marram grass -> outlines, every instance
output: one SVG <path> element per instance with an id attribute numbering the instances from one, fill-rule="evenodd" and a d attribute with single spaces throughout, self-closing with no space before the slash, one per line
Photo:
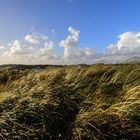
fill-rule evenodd
<path id="1" fill-rule="evenodd" d="M 0 73 L 0 140 L 73 140 L 140 140 L 140 64 L 124 64 L 109 65 L 97 64 L 95 65 L 83 65 L 63 66 L 59 67 L 53 66 L 49 66 L 45 69 L 9 69 L 11 70 L 1 68 Z"/>

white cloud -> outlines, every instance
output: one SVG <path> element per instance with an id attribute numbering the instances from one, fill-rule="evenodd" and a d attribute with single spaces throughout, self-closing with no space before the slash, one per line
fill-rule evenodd
<path id="1" fill-rule="evenodd" d="M 48 36 L 46 35 L 34 33 L 35 34 L 30 35 L 26 35 L 24 39 L 26 39 L 24 40 L 32 44 L 38 44 L 41 42 L 39 41 L 44 41 L 48 40 Z"/>
<path id="2" fill-rule="evenodd" d="M 117 43 L 111 44 L 107 47 L 107 51 L 99 57 L 97 61 L 96 62 L 113 63 L 120 63 L 128 59 L 136 56 L 140 56 L 140 32 L 126 32 L 118 36 L 118 39 Z"/>
<path id="3" fill-rule="evenodd" d="M 5 47 L 4 46 L 0 46 L 0 49 L 4 49 Z"/>
<path id="4" fill-rule="evenodd" d="M 79 48 L 75 49 L 74 54 L 72 58 L 79 59 L 82 61 L 83 60 L 90 59 L 95 57 L 95 53 L 94 49 L 90 48 L 86 47 L 88 48 L 83 48 L 79 49 L 81 48 L 77 49 Z"/>
<path id="5" fill-rule="evenodd" d="M 3 63 L 13 64 L 17 63 L 15 64 L 30 64 L 34 63 L 35 58 L 34 56 L 35 52 L 33 48 L 34 47 L 28 46 L 23 45 L 25 44 L 21 44 L 19 40 L 16 40 L 12 43 L 10 43 L 8 44 L 10 48 L 6 51 L 3 54 L 0 58 L 0 61 L 1 59 Z"/>
<path id="6" fill-rule="evenodd" d="M 86 59 L 87 58 L 94 57 L 95 56 L 95 52 L 94 49 L 90 48 L 85 48 L 84 51 Z"/>
<path id="7" fill-rule="evenodd" d="M 32 44 L 38 44 L 39 42 L 38 36 L 34 35 L 26 35 L 25 38 L 26 41 Z"/>
<path id="8" fill-rule="evenodd" d="M 21 46 L 21 44 L 19 40 L 15 40 L 13 43 L 9 44 L 10 46 L 9 51 L 4 52 L 5 57 L 6 56 L 11 56 L 9 57 L 24 55 L 32 53 L 33 49 L 32 47 L 25 47 Z"/>
<path id="9" fill-rule="evenodd" d="M 75 29 L 71 27 L 69 27 L 68 30 L 69 34 L 66 39 L 61 41 L 59 45 L 64 48 L 64 53 L 63 58 L 66 62 L 67 60 L 67 63 L 82 63 L 88 60 L 89 59 L 93 59 L 95 57 L 95 53 L 94 49 L 90 48 L 86 47 L 88 48 L 76 48 L 78 41 L 80 33 L 80 31 Z"/>
<path id="10" fill-rule="evenodd" d="M 45 42 L 44 47 L 40 49 L 38 54 L 40 57 L 44 57 L 48 59 L 51 59 L 52 58 L 53 60 L 54 56 L 54 52 L 53 51 L 54 43 L 49 41 L 47 42 Z"/>
<path id="11" fill-rule="evenodd" d="M 21 41 L 17 40 L 13 41 L 13 42 L 8 44 L 9 48 L 8 50 L 4 52 L 2 56 L 1 55 L 0 60 L 3 60 L 4 63 L 5 62 L 4 59 L 6 59 L 8 63 L 19 63 L 28 64 L 43 63 L 41 64 L 49 63 L 48 59 L 49 60 L 53 63 L 55 63 L 50 60 L 53 60 L 55 57 L 53 50 L 53 46 L 54 46 L 53 42 L 47 41 L 45 40 L 48 40 L 48 37 L 44 35 L 40 34 L 42 35 L 38 35 L 38 39 L 39 38 L 41 42 L 42 40 L 41 44 L 37 44 L 40 46 L 36 47 L 28 46 L 25 44 L 27 43 L 22 40 Z M 43 43 L 44 47 L 39 48 Z"/>
<path id="12" fill-rule="evenodd" d="M 116 44 L 112 44 L 108 46 L 108 52 L 106 52 L 112 54 L 115 55 L 113 54 L 124 55 L 129 55 L 136 54 L 140 53 L 140 32 L 137 33 L 133 32 L 128 32 L 124 33 L 120 35 L 119 35 L 118 39 L 119 38 L 118 42 Z"/>
<path id="13" fill-rule="evenodd" d="M 123 49 L 124 48 L 132 48 L 139 47 L 140 45 L 138 41 L 139 37 L 138 39 L 137 33 L 129 32 L 125 32 L 127 33 L 124 33 L 119 36 L 119 40 L 117 44 L 119 50 Z"/>
<path id="14" fill-rule="evenodd" d="M 13 54 L 21 54 L 22 52 L 21 45 L 19 41 L 17 40 L 15 40 L 12 45 L 10 49 L 10 53 Z"/>
<path id="15" fill-rule="evenodd" d="M 118 46 L 114 44 L 110 44 L 107 48 L 107 50 L 106 54 L 111 55 L 116 55 L 119 51 Z"/>
<path id="16" fill-rule="evenodd" d="M 71 35 L 68 35 L 66 39 L 61 41 L 59 45 L 64 48 L 64 58 L 70 58 L 74 56 L 75 52 L 75 48 L 77 44 L 79 37 L 80 31 L 75 29 L 71 27 L 70 28 L 69 26 L 68 31 L 70 34 Z"/>

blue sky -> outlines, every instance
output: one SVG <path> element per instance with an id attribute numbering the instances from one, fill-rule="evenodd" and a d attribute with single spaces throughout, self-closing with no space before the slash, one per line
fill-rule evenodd
<path id="1" fill-rule="evenodd" d="M 17 39 L 19 40 L 28 34 L 34 33 L 44 34 L 48 36 L 48 38 L 54 42 L 56 47 L 55 50 L 58 51 L 62 51 L 58 44 L 62 40 L 66 38 L 68 34 L 67 30 L 70 25 L 81 32 L 79 37 L 77 46 L 81 48 L 87 47 L 91 48 L 95 48 L 97 52 L 104 52 L 107 50 L 107 46 L 118 41 L 118 36 L 123 33 L 131 31 L 132 32 L 140 32 L 140 0 L 1 0 L 0 3 L 0 45 L 6 45 L 11 42 Z M 52 30 L 56 30 L 54 34 L 51 33 Z"/>

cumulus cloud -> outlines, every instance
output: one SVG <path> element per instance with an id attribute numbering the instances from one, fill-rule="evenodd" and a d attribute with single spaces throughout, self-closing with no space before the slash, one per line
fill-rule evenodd
<path id="1" fill-rule="evenodd" d="M 7 56 L 11 56 L 11 57 L 15 56 L 19 55 L 17 56 L 21 55 L 30 54 L 32 52 L 33 48 L 31 47 L 22 47 L 20 41 L 18 40 L 16 40 L 12 43 L 8 45 L 11 45 L 9 51 L 4 52 L 4 55 Z"/>
<path id="2" fill-rule="evenodd" d="M 30 46 L 26 46 L 19 41 L 20 40 L 16 40 L 12 43 L 8 45 L 11 45 L 8 51 L 4 52 L 3 57 L 4 59 L 5 57 L 8 61 L 8 59 L 13 62 L 22 63 L 38 63 L 42 64 L 49 63 L 54 63 L 54 61 L 51 61 L 57 58 L 55 54 L 54 53 L 53 46 L 54 48 L 54 43 L 50 41 L 47 41 L 45 42 L 43 47 L 39 48 L 34 48 Z"/>
<path id="3" fill-rule="evenodd" d="M 26 41 L 32 44 L 38 44 L 39 42 L 39 40 L 37 36 L 33 35 L 26 35 L 25 38 Z"/>
<path id="4" fill-rule="evenodd" d="M 24 44 L 20 44 L 22 43 L 18 40 L 17 40 L 13 41 L 14 42 L 8 44 L 9 48 L 8 50 L 4 52 L 0 58 L 0 61 L 1 59 L 3 63 L 7 63 L 6 62 L 10 64 L 12 63 L 12 64 L 16 63 L 21 64 L 19 63 L 24 64 L 31 64 L 35 62 L 33 62 L 34 60 L 34 55 L 35 51 L 34 51 L 33 47 L 29 46 L 25 46 Z"/>
<path id="5" fill-rule="evenodd" d="M 70 35 L 68 35 L 66 39 L 61 41 L 59 45 L 64 48 L 64 58 L 69 58 L 74 57 L 75 51 L 74 53 L 75 49 L 75 48 L 77 44 L 79 37 L 80 31 L 75 29 L 71 27 L 70 28 L 69 26 L 68 31 Z"/>
<path id="6" fill-rule="evenodd" d="M 23 52 L 22 51 L 20 42 L 17 40 L 15 40 L 12 45 L 10 49 L 10 54 L 22 54 Z"/>
<path id="7" fill-rule="evenodd" d="M 116 55 L 119 51 L 118 46 L 115 44 L 111 44 L 107 47 L 107 51 L 106 54 L 111 55 Z"/>
<path id="8" fill-rule="evenodd" d="M 38 56 L 49 58 L 47 59 L 54 58 L 54 52 L 53 51 L 54 43 L 50 41 L 46 41 L 48 42 L 45 42 L 44 47 L 40 49 L 38 54 L 40 55 Z"/>
<path id="9" fill-rule="evenodd" d="M 96 62 L 107 63 L 118 63 L 125 62 L 125 61 L 134 57 L 137 56 L 139 57 L 140 55 L 140 32 L 126 32 L 118 36 L 118 41 L 116 43 L 112 44 L 111 44 L 107 47 L 107 51 L 99 57 L 98 58 Z"/>
<path id="10" fill-rule="evenodd" d="M 87 48 L 79 48 L 75 49 L 75 52 L 72 58 L 77 59 L 81 60 L 80 61 L 88 59 L 91 59 L 95 57 L 95 50 L 91 48 L 85 47 Z"/>
<path id="11" fill-rule="evenodd" d="M 95 54 L 95 53 L 94 49 L 90 48 L 86 47 L 88 48 L 84 48 L 84 54 L 85 52 L 84 56 L 87 58 L 90 58 L 94 56 Z"/>
<path id="12" fill-rule="evenodd" d="M 127 32 L 125 33 L 124 33 L 119 36 L 119 40 L 117 44 L 118 48 L 118 50 L 122 50 L 123 48 L 127 48 L 127 49 L 140 47 L 140 34 L 139 33 Z"/>
<path id="13" fill-rule="evenodd" d="M 128 32 L 124 33 L 120 35 L 119 35 L 118 39 L 119 39 L 117 43 L 116 44 L 112 44 L 108 46 L 108 51 L 107 53 L 115 55 L 115 54 L 122 55 L 126 55 L 139 54 L 140 52 L 140 33 L 138 32 L 139 33 L 131 32 Z"/>
<path id="14" fill-rule="evenodd" d="M 87 61 L 89 60 L 87 59 L 93 59 L 95 56 L 95 52 L 93 48 L 77 48 L 77 46 L 80 34 L 80 31 L 71 27 L 69 27 L 68 30 L 69 34 L 66 39 L 61 41 L 59 44 L 59 46 L 64 48 L 64 51 L 63 58 L 66 63 L 83 63 Z"/>
<path id="15" fill-rule="evenodd" d="M 44 40 L 44 41 L 48 39 L 48 36 L 46 35 L 41 35 L 43 34 L 40 35 L 36 33 L 35 33 L 31 35 L 26 35 L 25 37 L 25 41 L 26 41 L 32 44 L 39 44 L 40 42 L 40 41 Z"/>

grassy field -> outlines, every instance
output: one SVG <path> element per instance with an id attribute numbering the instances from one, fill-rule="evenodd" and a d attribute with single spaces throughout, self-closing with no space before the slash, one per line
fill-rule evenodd
<path id="1" fill-rule="evenodd" d="M 112 65 L 96 64 L 94 65 L 84 65 L 62 66 L 48 66 L 41 68 L 26 68 L 18 69 L 19 66 L 12 68 L 0 68 L 0 140 L 73 140 L 140 140 L 140 64 L 120 64 Z"/>

